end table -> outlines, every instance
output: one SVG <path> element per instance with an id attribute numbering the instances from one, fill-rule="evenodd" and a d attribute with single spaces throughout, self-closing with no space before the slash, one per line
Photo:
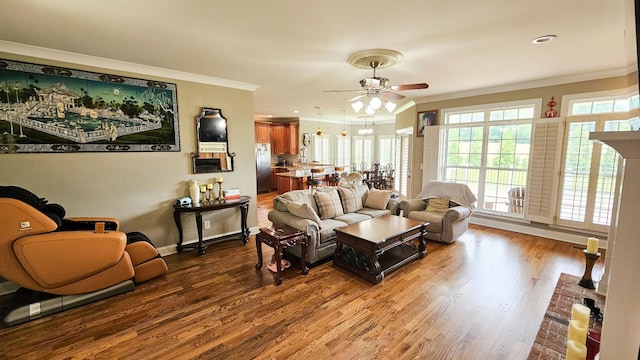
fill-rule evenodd
<path id="1" fill-rule="evenodd" d="M 262 247 L 262 243 L 274 248 L 276 265 L 277 270 L 276 272 L 275 285 L 280 285 L 282 282 L 282 265 L 281 263 L 283 250 L 297 245 L 301 245 L 301 253 L 300 263 L 303 275 L 308 274 L 309 270 L 306 264 L 307 244 L 307 237 L 303 232 L 281 223 L 270 228 L 261 228 L 260 231 L 256 236 L 256 246 L 258 258 L 258 262 L 255 267 L 258 271 L 263 266 Z"/>

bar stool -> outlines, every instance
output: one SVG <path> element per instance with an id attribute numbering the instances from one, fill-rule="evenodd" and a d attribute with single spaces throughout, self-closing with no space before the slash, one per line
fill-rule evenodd
<path id="1" fill-rule="evenodd" d="M 322 168 L 312 168 L 311 171 L 311 176 L 309 180 L 307 182 L 307 186 L 310 190 L 310 188 L 314 188 L 322 186 L 323 181 L 322 178 L 316 178 L 315 175 L 324 173 L 324 169 Z"/>
<path id="2" fill-rule="evenodd" d="M 343 180 L 341 174 L 342 171 L 344 171 L 344 167 L 338 166 L 334 167 L 334 172 L 335 173 L 330 176 L 328 181 L 330 186 L 336 186 L 341 184 Z"/>

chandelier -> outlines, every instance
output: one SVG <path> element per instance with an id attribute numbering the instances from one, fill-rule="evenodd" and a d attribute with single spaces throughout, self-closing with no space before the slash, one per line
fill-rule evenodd
<path id="1" fill-rule="evenodd" d="M 372 122 L 371 127 L 367 127 L 367 119 L 370 117 L 364 117 L 365 122 L 365 126 L 364 129 L 360 129 L 358 130 L 358 134 L 362 136 L 365 136 L 373 134 L 373 126 L 375 126 L 375 124 L 376 123 Z"/>

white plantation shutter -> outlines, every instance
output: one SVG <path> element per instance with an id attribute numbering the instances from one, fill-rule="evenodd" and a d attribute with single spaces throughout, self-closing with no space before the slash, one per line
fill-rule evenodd
<path id="1" fill-rule="evenodd" d="M 396 153 L 394 187 L 400 194 L 407 196 L 408 194 L 408 182 L 409 160 L 409 143 L 411 134 L 407 135 L 401 135 L 396 137 Z"/>
<path id="2" fill-rule="evenodd" d="M 555 211 L 558 182 L 557 170 L 559 166 L 562 142 L 561 122 L 559 118 L 551 118 L 547 119 L 537 119 L 533 121 L 533 125 L 529 166 L 529 177 L 525 195 L 525 210 L 524 217 L 529 220 L 549 224 L 553 224 L 553 214 Z"/>
<path id="3" fill-rule="evenodd" d="M 335 161 L 336 165 L 341 166 L 350 166 L 351 157 L 350 154 L 351 147 L 350 142 L 351 136 L 347 136 L 337 135 L 336 138 L 336 152 Z"/>
<path id="4" fill-rule="evenodd" d="M 438 180 L 439 154 L 440 144 L 440 126 L 431 126 L 425 127 L 424 134 L 423 159 L 422 188 L 430 181 L 434 180 Z"/>
<path id="5" fill-rule="evenodd" d="M 320 135 L 314 135 L 314 141 L 313 145 L 314 155 L 314 161 L 320 162 L 322 164 L 326 164 L 330 163 L 330 154 L 329 137 Z"/>

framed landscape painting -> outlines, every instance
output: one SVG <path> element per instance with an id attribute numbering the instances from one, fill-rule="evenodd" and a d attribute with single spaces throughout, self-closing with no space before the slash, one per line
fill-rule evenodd
<path id="1" fill-rule="evenodd" d="M 180 151 L 176 84 L 42 65 L 0 59 L 0 153 L 120 152 L 153 151 Z"/>

